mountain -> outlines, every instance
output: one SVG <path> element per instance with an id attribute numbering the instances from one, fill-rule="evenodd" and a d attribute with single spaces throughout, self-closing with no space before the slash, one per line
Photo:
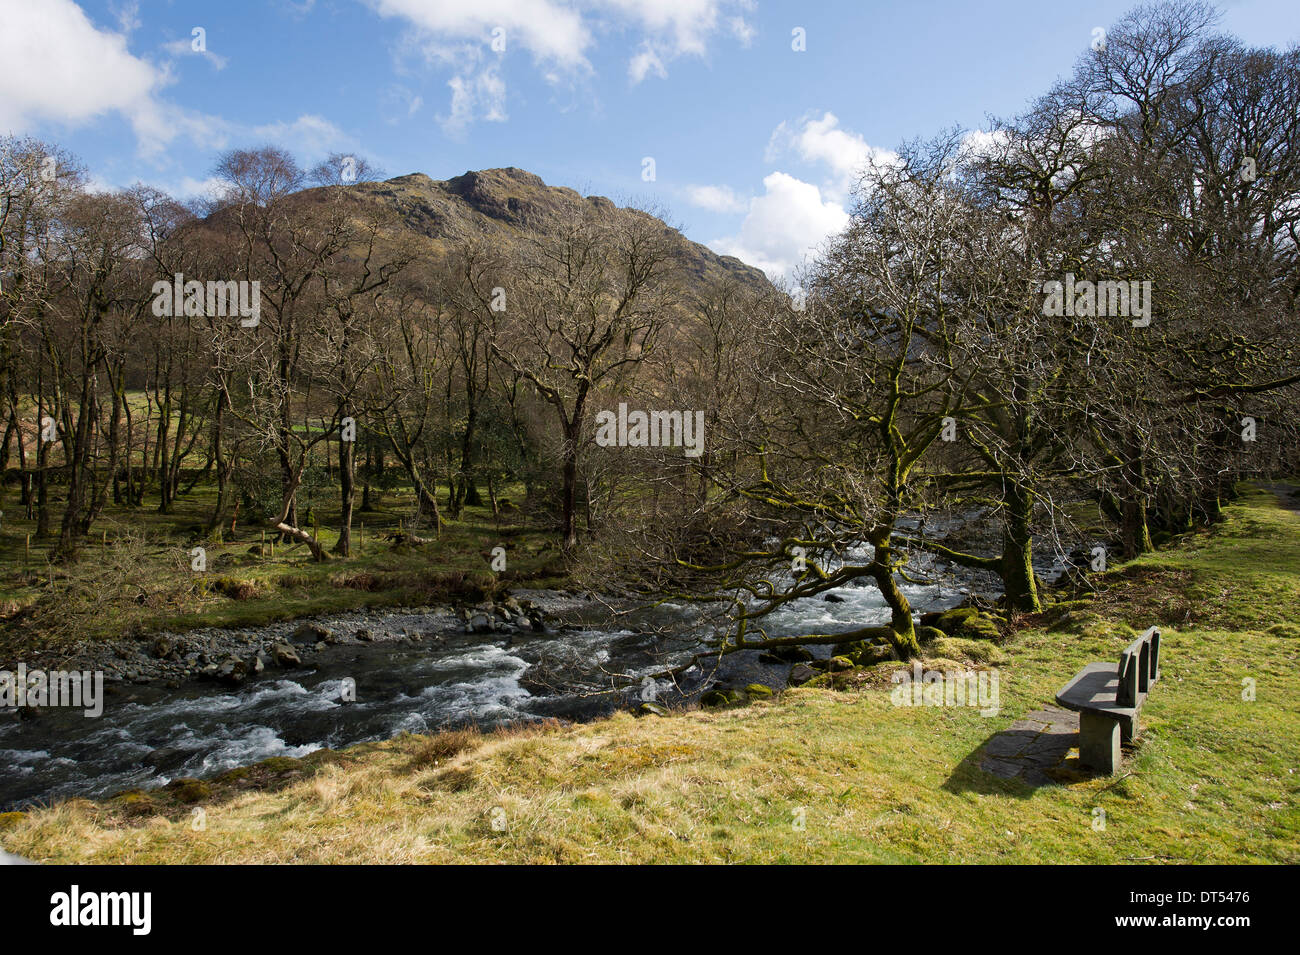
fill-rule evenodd
<path id="1" fill-rule="evenodd" d="M 620 207 L 601 195 L 584 197 L 572 188 L 549 186 L 535 174 L 513 167 L 474 170 L 441 182 L 418 172 L 383 181 L 359 183 L 348 189 L 355 201 L 380 203 L 396 213 L 408 231 L 433 242 L 431 252 L 443 254 L 454 241 L 474 236 L 509 246 L 527 232 L 546 234 L 564 213 L 582 205 L 594 206 L 604 216 L 646 216 L 644 211 Z M 720 255 L 664 224 L 664 228 L 680 242 L 684 266 L 702 281 L 715 281 L 728 277 L 747 285 L 767 287 L 769 282 L 763 272 L 733 257 Z"/>

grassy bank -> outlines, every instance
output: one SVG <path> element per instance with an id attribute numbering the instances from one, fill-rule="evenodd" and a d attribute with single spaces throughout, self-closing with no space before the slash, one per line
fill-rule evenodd
<path id="1" fill-rule="evenodd" d="M 36 539 L 36 523 L 11 502 L 0 525 L 0 660 L 83 641 L 202 627 L 251 627 L 275 621 L 380 606 L 416 606 L 438 602 L 478 600 L 502 586 L 555 586 L 565 583 L 565 568 L 553 534 L 527 524 L 514 512 L 494 517 L 488 507 L 466 507 L 458 519 L 446 520 L 438 540 L 429 526 L 416 528 L 417 542 L 393 542 L 410 518 L 413 497 L 407 488 L 393 491 L 381 506 L 357 513 L 353 526 L 352 556 L 317 564 L 303 545 L 280 545 L 258 524 L 238 523 L 233 534 L 198 536 L 213 506 L 214 489 L 201 485 L 178 498 L 173 509 L 110 507 L 76 563 L 51 563 L 54 538 Z M 337 544 L 337 510 L 318 510 L 319 537 L 328 550 Z M 489 556 L 496 545 L 506 548 L 506 571 L 492 572 Z M 206 570 L 194 572 L 192 548 L 203 546 Z"/>
<path id="2" fill-rule="evenodd" d="M 44 810 L 0 817 L 0 844 L 31 859 L 56 862 L 848 862 L 1300 862 L 1300 626 L 1300 513 L 1279 507 L 1271 492 L 1254 491 L 1228 510 L 1227 522 L 1111 572 L 1096 600 L 1028 618 L 1002 649 L 1000 715 L 986 719 L 973 709 L 892 706 L 884 664 L 856 690 L 800 689 L 739 709 L 636 718 L 626 714 L 578 727 L 404 738 L 296 760 L 277 759 L 212 780 L 95 804 L 76 800 Z M 1019 717 L 1045 704 L 1083 662 L 1113 658 L 1138 630 L 1152 624 L 1164 627 L 1163 677 L 1144 707 L 1141 743 L 1115 778 L 1091 778 L 1066 764 L 1055 785 L 1037 788 L 993 777 L 978 768 L 980 747 Z M 1256 699 L 1242 699 L 1245 679 L 1254 680 Z M 1105 829 L 1094 828 L 1097 808 L 1105 810 Z"/>

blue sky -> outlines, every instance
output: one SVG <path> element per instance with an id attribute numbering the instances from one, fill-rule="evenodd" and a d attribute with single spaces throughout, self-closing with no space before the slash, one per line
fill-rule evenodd
<path id="1" fill-rule="evenodd" d="M 979 130 L 988 114 L 1011 115 L 1071 68 L 1098 28 L 1110 25 L 1134 3 L 964 2 L 779 2 L 768 0 L 378 0 L 0 0 L 0 133 L 28 133 L 62 145 L 78 156 L 101 189 L 144 181 L 184 197 L 202 193 L 217 156 L 225 149 L 275 142 L 310 165 L 332 151 L 364 156 L 390 176 L 419 171 L 441 179 L 472 169 L 513 164 L 588 194 L 657 204 L 689 237 L 781 275 L 811 247 L 841 224 L 852 171 L 867 155 L 954 125 Z M 1300 41 L 1300 5 L 1293 0 L 1222 2 L 1222 27 L 1250 44 L 1286 46 Z M 803 29 L 805 50 L 794 50 L 794 29 Z M 654 181 L 643 178 L 646 157 L 654 159 Z"/>

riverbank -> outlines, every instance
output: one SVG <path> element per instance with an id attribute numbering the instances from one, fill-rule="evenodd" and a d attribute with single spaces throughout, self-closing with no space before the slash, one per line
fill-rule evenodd
<path id="1" fill-rule="evenodd" d="M 200 534 L 211 505 L 211 489 L 200 484 L 163 515 L 149 508 L 109 507 L 101 537 L 88 543 L 77 563 L 52 561 L 53 539 L 37 540 L 33 522 L 10 514 L 0 527 L 0 667 L 18 663 L 70 666 L 101 658 L 98 644 L 111 645 L 108 655 L 125 646 L 129 657 L 151 648 L 156 636 L 192 632 L 236 631 L 354 612 L 447 605 L 464 606 L 496 598 L 511 589 L 569 587 L 570 583 L 554 534 L 525 524 L 516 510 L 494 515 L 485 507 L 467 507 L 458 520 L 446 519 L 438 537 L 427 527 L 412 532 L 404 526 L 401 499 L 361 514 L 352 539 L 352 557 L 317 563 L 302 545 L 279 545 L 257 525 Z M 320 538 L 328 550 L 336 546 L 338 534 L 322 526 Z M 492 565 L 495 547 L 505 562 Z"/>
<path id="2" fill-rule="evenodd" d="M 972 707 L 902 707 L 891 705 L 888 662 L 855 671 L 829 686 L 799 688 L 740 707 L 637 717 L 624 713 L 576 726 L 536 725 L 483 734 L 467 731 L 396 739 L 237 769 L 200 784 L 187 783 L 98 803 L 74 799 L 44 810 L 0 816 L 3 848 L 38 861 L 118 863 L 378 862 L 810 862 L 1300 862 L 1300 666 L 1300 515 L 1260 489 L 1228 509 L 1226 522 L 1110 572 L 1093 602 L 1022 619 L 1002 647 L 999 714 L 988 718 Z M 1139 630 L 1156 623 L 1164 630 L 1163 679 L 1145 705 L 1140 743 L 1116 778 L 1094 778 L 1067 765 L 1048 786 L 998 778 L 979 768 L 984 745 L 1021 716 L 1042 706 L 1085 661 L 1111 658 Z"/>

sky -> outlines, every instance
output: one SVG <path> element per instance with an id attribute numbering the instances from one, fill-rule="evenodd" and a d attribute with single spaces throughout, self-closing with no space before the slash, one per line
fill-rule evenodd
<path id="1" fill-rule="evenodd" d="M 652 207 L 692 239 L 764 269 L 775 278 L 789 275 L 818 243 L 844 226 L 854 172 L 866 159 L 955 126 L 972 132 L 987 127 L 989 116 L 1013 116 L 1073 66 L 1097 35 L 1134 5 L 1133 0 L 1098 2 L 915 0 L 906 3 L 794 0 L 0 0 L 0 134 L 31 135 L 66 148 L 86 167 L 93 188 L 107 189 L 147 183 L 187 200 L 211 189 L 211 172 L 223 151 L 272 144 L 288 149 L 307 167 L 333 153 L 363 157 L 389 177 L 420 171 L 440 180 L 474 169 L 514 165 L 585 193 Z M 1286 47 L 1300 42 L 1300 4 L 1293 0 L 1221 2 L 1221 27 L 1250 45 Z"/>

